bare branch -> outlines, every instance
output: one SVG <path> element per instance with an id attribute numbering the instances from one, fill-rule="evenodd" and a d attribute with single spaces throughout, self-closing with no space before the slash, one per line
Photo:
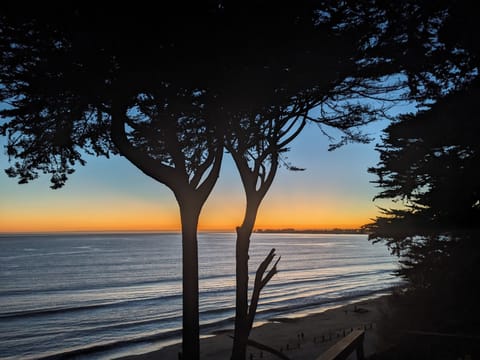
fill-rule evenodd
<path id="1" fill-rule="evenodd" d="M 254 319 L 258 305 L 259 300 L 261 291 L 264 287 L 271 279 L 277 272 L 277 265 L 280 259 L 279 257 L 274 265 L 267 274 L 268 275 L 264 276 L 265 272 L 275 256 L 275 249 L 273 248 L 259 266 L 256 273 L 252 295 L 247 317 L 248 333 L 250 332 L 253 325 Z"/>

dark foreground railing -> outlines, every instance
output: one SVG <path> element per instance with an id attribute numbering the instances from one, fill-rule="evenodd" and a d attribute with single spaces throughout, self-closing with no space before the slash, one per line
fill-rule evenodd
<path id="1" fill-rule="evenodd" d="M 343 360 L 347 358 L 354 350 L 356 350 L 357 358 L 359 360 L 364 360 L 363 344 L 364 336 L 364 330 L 353 330 L 350 334 L 343 338 L 325 352 L 315 359 L 318 360 Z"/>

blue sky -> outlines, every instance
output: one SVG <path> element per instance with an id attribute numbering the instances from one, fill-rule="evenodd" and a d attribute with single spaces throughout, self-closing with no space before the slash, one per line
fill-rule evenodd
<path id="1" fill-rule="evenodd" d="M 50 190 L 48 175 L 26 185 L 18 185 L 15 179 L 8 178 L 3 172 L 0 176 L 0 184 L 2 199 L 0 207 L 0 231 L 7 232 L 41 231 L 178 230 L 180 226 L 177 204 L 170 190 L 142 173 L 125 159 L 119 156 L 109 159 L 87 156 L 87 166 L 77 168 L 63 189 Z M 306 168 L 304 172 L 289 171 L 284 167 L 280 168 L 275 180 L 261 207 L 257 220 L 257 228 L 267 228 L 292 227 L 300 229 L 343 227 L 357 227 L 367 222 L 378 213 L 377 202 L 371 202 L 377 191 L 371 181 L 375 179 L 373 175 L 367 173 L 367 168 L 378 163 L 378 155 L 374 148 L 379 139 L 380 131 L 388 123 L 384 121 L 369 125 L 365 130 L 377 139 L 370 144 L 350 144 L 331 152 L 327 151 L 329 144 L 316 125 L 310 123 L 292 144 L 286 160 L 295 166 Z M 233 230 L 242 220 L 245 202 L 239 177 L 232 161 L 226 153 L 218 183 L 204 207 L 200 221 L 200 230 Z M 6 168 L 8 164 L 6 155 L 2 152 L 0 159 L 1 168 Z"/>

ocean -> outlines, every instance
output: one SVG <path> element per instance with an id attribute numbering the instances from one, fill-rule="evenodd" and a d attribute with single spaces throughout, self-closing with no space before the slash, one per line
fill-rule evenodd
<path id="1" fill-rule="evenodd" d="M 179 340 L 181 335 L 182 306 L 181 289 L 181 236 L 177 233 L 139 233 L 81 234 L 0 235 L 0 359 L 114 359 L 120 356 L 151 351 Z M 282 258 L 278 266 L 279 271 L 262 292 L 256 318 L 256 325 L 275 317 L 298 316 L 321 311 L 350 302 L 387 293 L 389 289 L 399 284 L 399 279 L 391 274 L 398 266 L 398 260 L 389 254 L 385 246 L 368 242 L 366 235 L 344 234 L 254 233 L 252 237 L 250 255 L 250 278 L 252 283 L 258 265 L 273 247 Z M 200 312 L 201 332 L 204 337 L 216 329 L 233 328 L 235 276 L 235 233 L 199 233 Z"/>

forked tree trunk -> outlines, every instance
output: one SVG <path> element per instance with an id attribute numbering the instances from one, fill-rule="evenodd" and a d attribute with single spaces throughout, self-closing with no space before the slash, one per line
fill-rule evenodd
<path id="1" fill-rule="evenodd" d="M 181 215 L 183 247 L 182 246 L 183 266 L 183 327 L 182 360 L 198 360 L 200 356 L 199 329 L 199 306 L 198 267 L 198 250 L 197 231 L 200 209 L 187 202 L 179 202 Z"/>
<path id="2" fill-rule="evenodd" d="M 277 272 L 277 265 L 280 259 L 280 256 L 267 273 L 267 270 L 275 256 L 275 249 L 271 249 L 270 253 L 266 257 L 259 266 L 256 272 L 254 286 L 249 306 L 247 302 L 247 310 L 243 317 L 240 317 L 237 310 L 236 324 L 233 349 L 231 359 L 240 360 L 240 359 L 245 360 L 247 344 L 257 343 L 249 340 L 249 336 L 253 325 L 261 291 Z M 248 297 L 247 291 L 248 287 L 248 276 L 239 276 L 246 279 L 245 287 L 241 292 L 247 294 L 244 296 Z M 263 349 L 276 355 L 275 351 L 267 346 Z M 239 277 L 237 273 L 237 285 Z"/>
<path id="3" fill-rule="evenodd" d="M 182 236 L 183 312 L 183 359 L 198 360 L 200 355 L 199 336 L 199 315 L 198 258 L 197 229 L 200 212 L 218 177 L 222 160 L 223 146 L 213 143 L 209 144 L 215 147 L 208 150 L 208 156 L 203 163 L 196 164 L 196 171 L 192 176 L 185 166 L 188 156 L 184 154 L 177 138 L 177 129 L 172 125 L 164 128 L 168 132 L 165 151 L 170 153 L 174 162 L 173 166 L 163 164 L 147 153 L 136 148 L 130 142 L 125 130 L 126 125 L 129 119 L 126 115 L 129 102 L 128 96 L 120 96 L 113 101 L 112 108 L 112 139 L 122 155 L 124 156 L 143 172 L 154 179 L 167 186 L 173 191 L 179 205 L 182 225 Z M 223 128 L 217 126 L 215 130 L 219 142 L 223 137 Z"/>
<path id="4" fill-rule="evenodd" d="M 250 331 L 248 316 L 249 309 L 248 302 L 248 266 L 249 254 L 250 238 L 254 225 L 260 202 L 249 199 L 247 194 L 247 205 L 244 220 L 241 226 L 236 229 L 237 234 L 236 245 L 236 313 L 235 320 L 234 341 L 231 360 L 245 360 L 247 344 Z"/>

